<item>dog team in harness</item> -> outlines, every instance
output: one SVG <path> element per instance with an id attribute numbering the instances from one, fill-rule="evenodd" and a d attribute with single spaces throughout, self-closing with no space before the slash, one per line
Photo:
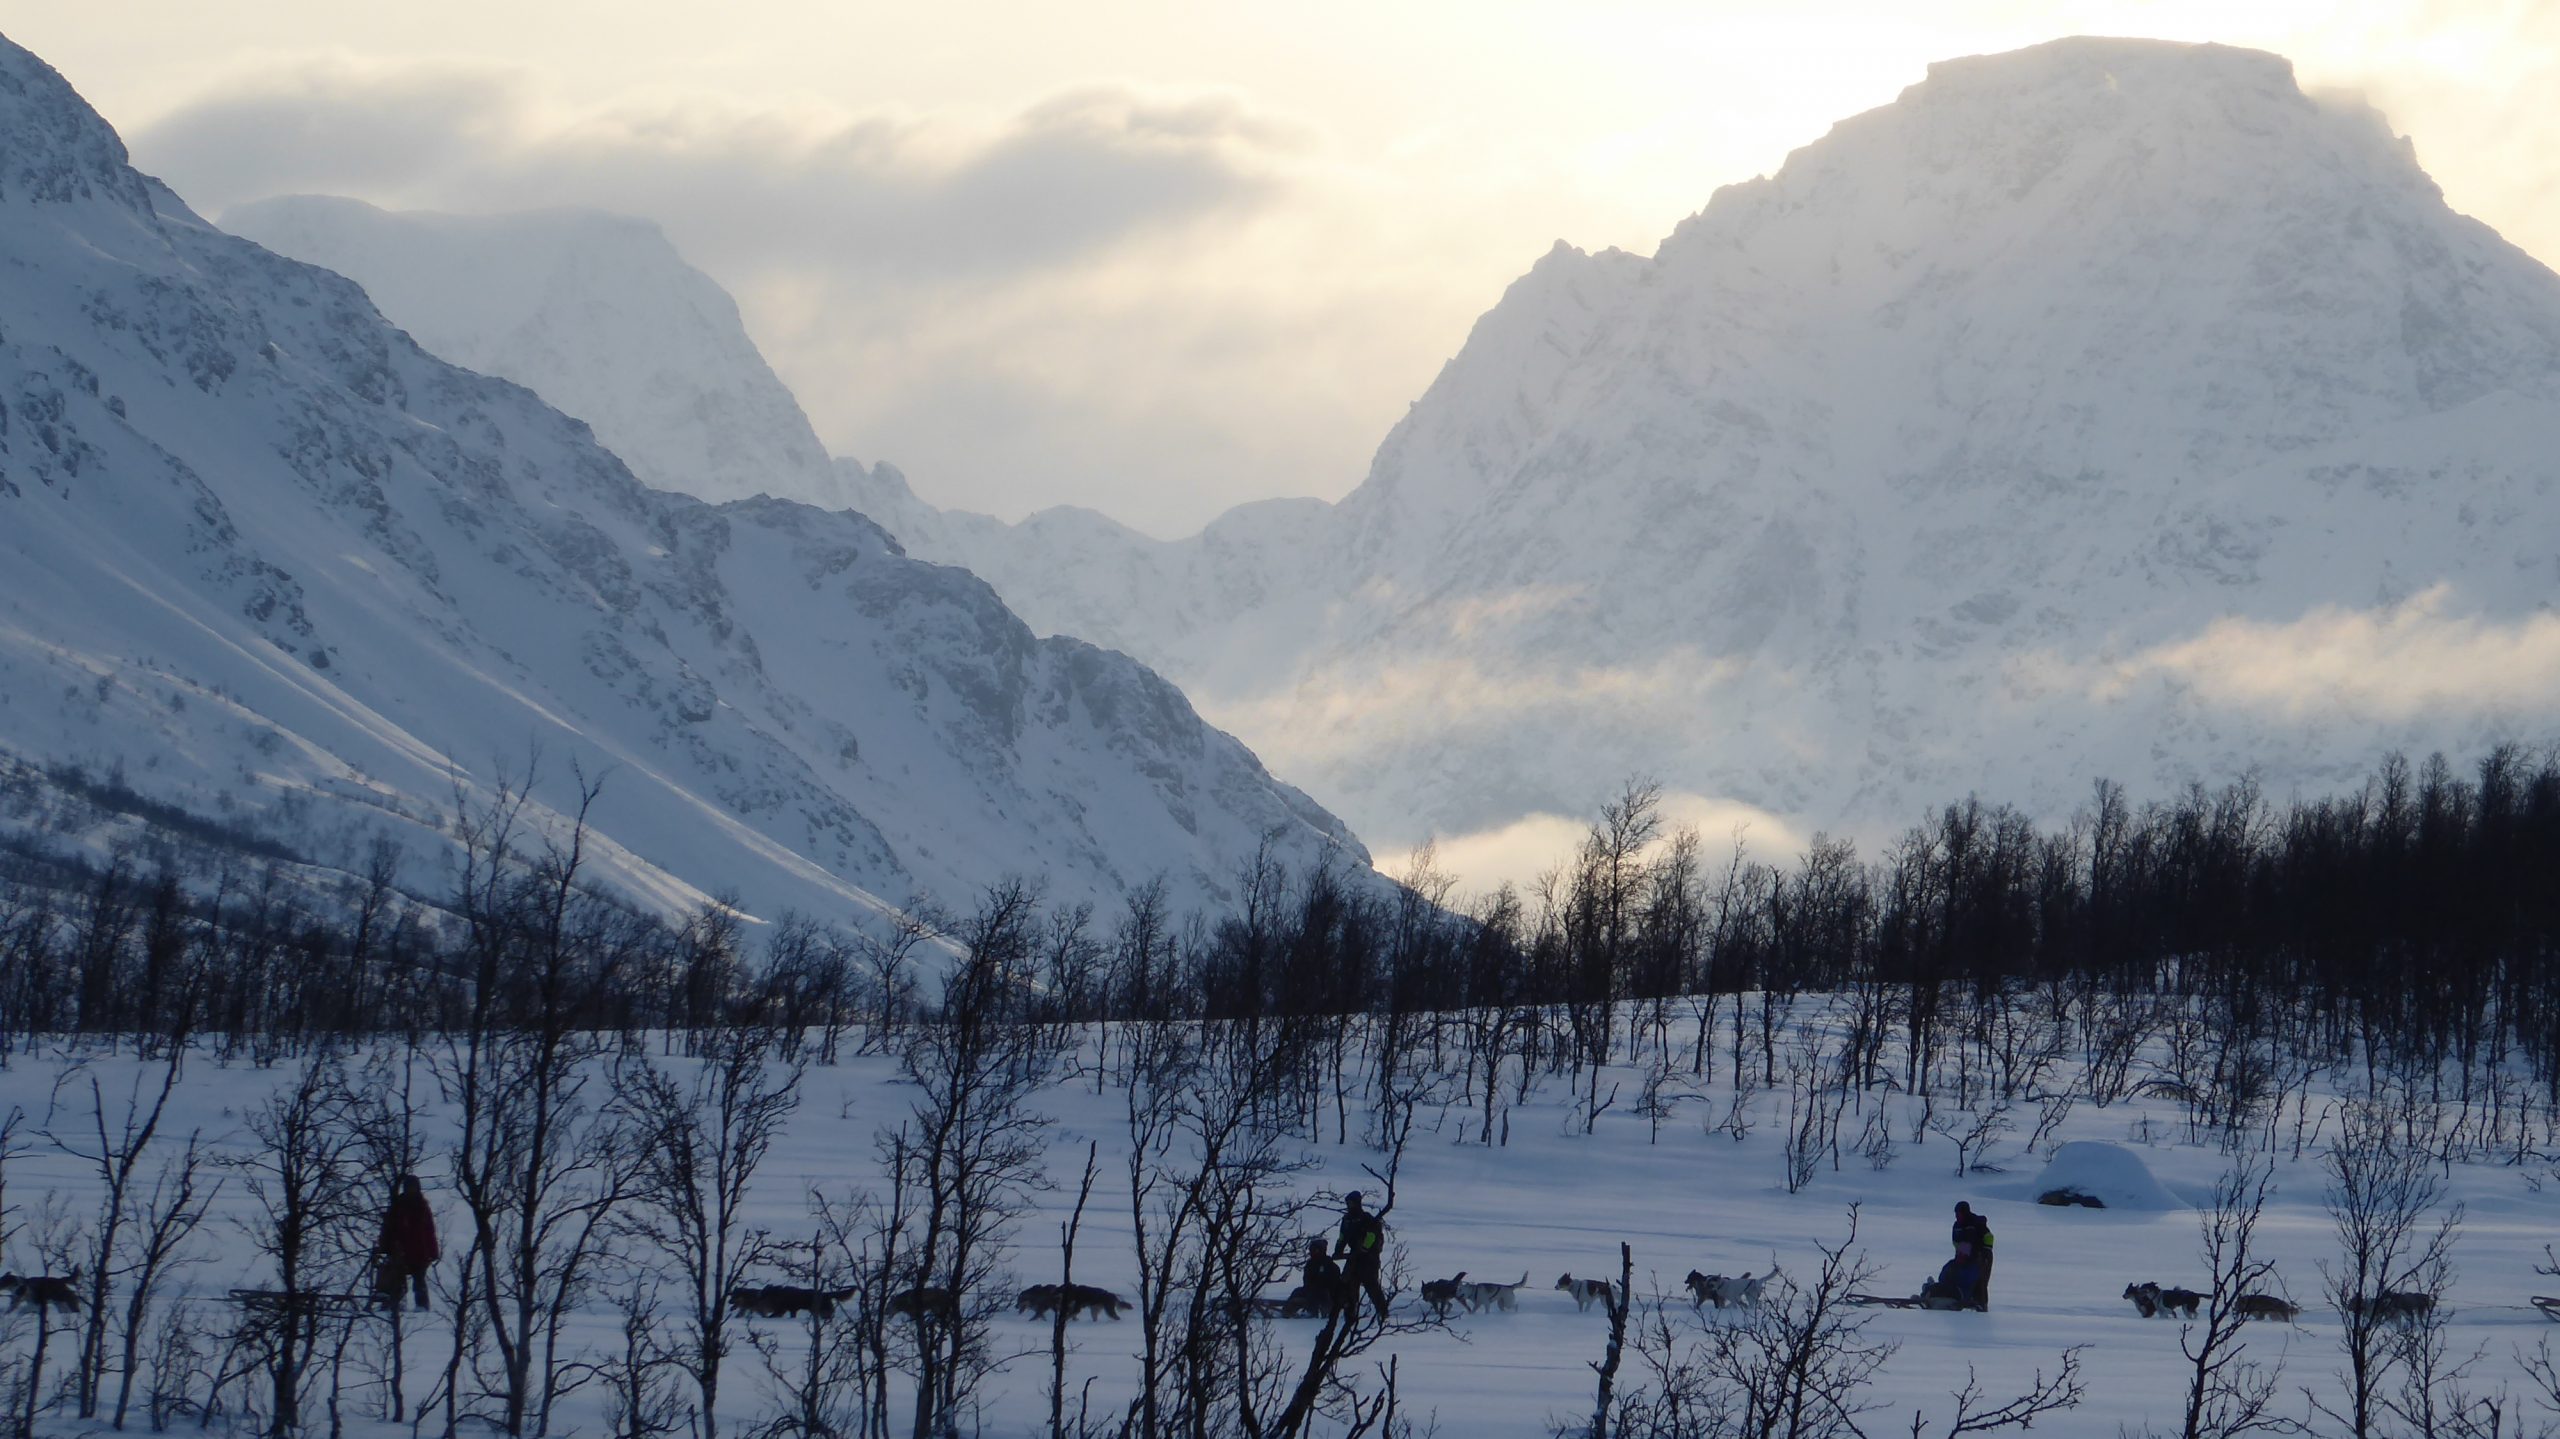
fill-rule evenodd
<path id="1" fill-rule="evenodd" d="M 1272 1310 L 1282 1317 L 1325 1317 L 1356 1308 L 1365 1293 L 1383 1321 L 1390 1307 L 1381 1279 L 1385 1226 L 1381 1215 L 1365 1210 L 1361 1191 L 1346 1193 L 1339 1232 L 1330 1247 L 1323 1237 L 1312 1238 L 1294 1290 Z M 1850 1303 L 1900 1308 L 1987 1312 L 1996 1241 L 1987 1220 L 1967 1202 L 1956 1203 L 1950 1237 L 1953 1254 L 1914 1297 L 1848 1295 Z M 1687 1282 L 1700 1303 L 1756 1305 L 1763 1285 L 1777 1273 L 1762 1276 L 1703 1276 L 1693 1271 Z M 1500 1291 L 1481 1297 L 1508 1311 L 1515 1285 L 1467 1285 L 1462 1272 L 1457 1278 L 1423 1285 L 1425 1304 L 1444 1316 L 1452 1303 L 1464 1302 L 1472 1313 L 1478 1306 L 1469 1290 Z M 1596 1302 L 1616 1302 L 1615 1286 L 1606 1280 L 1577 1280 L 1568 1275 L 1556 1283 L 1586 1311 Z"/>

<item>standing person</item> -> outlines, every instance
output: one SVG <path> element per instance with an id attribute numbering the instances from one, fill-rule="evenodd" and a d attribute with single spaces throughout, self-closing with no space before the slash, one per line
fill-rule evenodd
<path id="1" fill-rule="evenodd" d="M 377 1247 L 378 1265 L 377 1289 L 386 1302 L 396 1307 L 403 1287 L 412 1290 L 416 1309 L 428 1309 L 426 1272 L 441 1256 L 435 1221 L 417 1175 L 401 1175 L 393 1197 L 384 1214 Z"/>
<path id="2" fill-rule="evenodd" d="M 1970 1296 L 1972 1309 L 1988 1311 L 1988 1288 L 1994 1264 L 1994 1239 L 1985 1218 L 1975 1212 L 1966 1201 L 1955 1204 L 1952 1237 L 1957 1257 L 1968 1261 L 1973 1277 Z"/>
<path id="3" fill-rule="evenodd" d="M 1382 1216 L 1371 1214 L 1364 1209 L 1362 1192 L 1353 1191 L 1345 1195 L 1345 1209 L 1336 1244 L 1336 1256 L 1344 1261 L 1349 1284 L 1369 1294 L 1382 1321 L 1388 1313 L 1389 1301 L 1381 1281 L 1384 1227 Z M 1356 1318 L 1357 1296 L 1351 1299 Z"/>

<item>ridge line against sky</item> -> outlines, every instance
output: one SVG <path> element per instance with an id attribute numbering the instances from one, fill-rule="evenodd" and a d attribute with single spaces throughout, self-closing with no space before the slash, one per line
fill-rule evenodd
<path id="1" fill-rule="evenodd" d="M 1554 241 L 1648 252 L 1718 187 L 1766 172 L 1842 118 L 1889 102 L 1936 60 L 2090 32 L 2251 45 L 2292 58 L 2305 89 L 2362 92 L 2405 134 L 2450 201 L 2548 264 L 2560 249 L 2560 5 L 2528 2 L 2210 5 L 2198 0 L 1908 5 L 1443 4 L 1193 8 L 1164 0 L 1063 9 L 1016 0 L 917 9 L 765 3 L 709 12 L 698 5 L 456 2 L 427 13 L 282 0 L 214 8 L 135 0 L 119 7 L 31 7 L 0 26 L 60 69 L 132 142 L 136 160 L 208 212 L 280 192 L 342 193 L 395 207 L 487 211 L 569 202 L 646 216 L 738 298 L 752 333 L 836 453 L 899 463 L 927 501 L 1014 517 L 1051 504 L 1084 504 L 1161 537 L 1187 533 L 1236 502 L 1278 495 L 1341 496 L 1363 477 L 1372 449 L 1505 286 Z"/>

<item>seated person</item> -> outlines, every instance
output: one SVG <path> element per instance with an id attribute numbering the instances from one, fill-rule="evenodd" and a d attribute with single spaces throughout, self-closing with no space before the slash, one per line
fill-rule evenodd
<path id="1" fill-rule="evenodd" d="M 1935 1282 L 1942 1294 L 1961 1306 L 1970 1307 L 1977 1302 L 1978 1268 L 1970 1254 L 1960 1253 L 1943 1265 Z"/>

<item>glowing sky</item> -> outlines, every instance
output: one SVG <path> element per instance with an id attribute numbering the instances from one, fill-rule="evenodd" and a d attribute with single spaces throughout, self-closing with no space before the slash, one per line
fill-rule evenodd
<path id="1" fill-rule="evenodd" d="M 389 205 L 482 211 L 572 202 L 646 215 L 741 299 L 751 329 L 837 453 L 899 462 L 926 499 L 1014 516 L 1051 503 L 1088 504 L 1158 534 L 1181 534 L 1235 501 L 1275 494 L 1340 495 L 1359 481 L 1375 444 L 1509 281 L 1554 241 L 1646 251 L 1720 185 L 1766 171 L 1839 118 L 1890 100 L 1933 60 L 2086 32 L 2228 42 L 2289 55 L 2307 87 L 2362 90 L 2408 135 L 2452 202 L 2549 262 L 2560 248 L 2560 0 L 2500 3 L 2100 3 L 1510 4 L 1503 0 L 933 4 L 470 0 L 407 7 L 310 0 L 12 4 L 0 5 L 0 29 L 54 63 L 201 210 L 292 190 L 348 193 Z"/>

